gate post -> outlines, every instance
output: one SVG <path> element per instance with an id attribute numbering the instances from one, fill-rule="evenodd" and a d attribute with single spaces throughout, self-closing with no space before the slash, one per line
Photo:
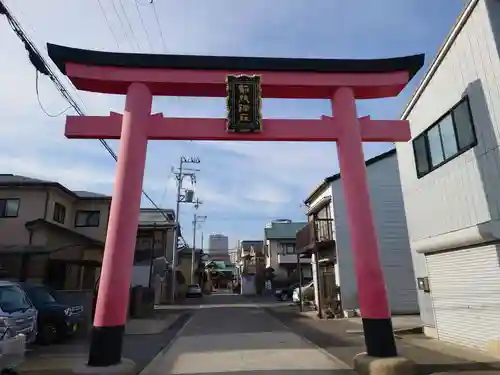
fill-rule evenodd
<path id="1" fill-rule="evenodd" d="M 361 130 L 356 111 L 355 97 L 352 88 L 342 87 L 335 92 L 332 101 L 334 115 L 339 121 L 342 131 L 337 146 L 341 180 L 346 207 L 351 247 L 358 290 L 358 298 L 362 319 L 367 355 L 374 357 L 395 357 L 397 353 L 385 283 L 381 265 L 376 230 L 372 210 L 362 142 Z"/>
<path id="2" fill-rule="evenodd" d="M 144 84 L 132 83 L 127 90 L 125 109 L 122 120 L 121 134 L 114 189 L 111 205 L 96 308 L 94 323 L 91 335 L 91 341 L 88 362 L 88 366 L 95 367 L 105 367 L 121 363 L 122 345 L 128 309 L 130 287 L 140 208 L 143 179 L 146 159 L 149 123 L 152 101 L 152 95 L 150 91 Z"/>

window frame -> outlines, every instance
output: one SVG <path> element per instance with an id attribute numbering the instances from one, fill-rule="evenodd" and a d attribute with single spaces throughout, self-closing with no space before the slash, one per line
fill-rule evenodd
<path id="1" fill-rule="evenodd" d="M 477 134 L 471 108 L 470 101 L 468 96 L 464 96 L 463 98 L 441 116 L 435 122 L 415 137 L 412 141 L 413 154 L 415 163 L 415 169 L 418 179 L 422 178 L 473 148 L 478 144 Z M 456 144 L 457 144 L 457 152 L 452 156 L 447 158 L 444 154 L 444 160 L 434 166 L 432 164 L 431 154 L 428 136 L 429 131 L 438 126 L 447 116 L 451 116 Z M 458 107 L 464 103 L 466 104 L 473 137 L 473 142 L 462 148 L 460 146 L 454 112 Z M 415 144 L 417 140 L 421 139 L 423 136 L 425 147 L 425 155 L 428 166 L 428 170 L 425 172 L 419 172 L 419 166 Z M 439 130 L 441 145 L 443 148 L 443 142 L 440 128 Z"/>
<path id="2" fill-rule="evenodd" d="M 296 254 L 296 244 L 289 242 L 282 242 L 284 243 L 280 243 L 280 255 L 292 255 Z M 293 252 L 288 252 L 288 248 L 291 247 L 293 247 Z"/>
<path id="3" fill-rule="evenodd" d="M 53 221 L 57 222 L 58 223 L 63 224 L 65 223 L 66 215 L 66 207 L 62 204 L 58 202 L 54 202 L 53 217 Z M 59 221 L 56 213 L 62 213 L 62 217 Z"/>
<path id="4" fill-rule="evenodd" d="M 100 226 L 101 212 L 100 210 L 77 210 L 75 214 L 75 220 L 74 225 L 76 228 L 91 227 L 96 228 Z M 78 222 L 78 215 L 85 213 L 89 215 L 94 214 L 98 214 L 98 220 L 97 225 L 90 225 L 87 219 L 87 223 L 83 225 L 79 225 Z"/>
<path id="5" fill-rule="evenodd" d="M 4 219 L 15 218 L 19 217 L 20 203 L 21 199 L 19 198 L 1 198 L 0 201 L 5 201 L 4 211 L 2 212 L 0 212 L 0 219 Z M 7 202 L 10 201 L 17 201 L 17 209 L 15 215 L 6 216 L 7 205 Z"/>

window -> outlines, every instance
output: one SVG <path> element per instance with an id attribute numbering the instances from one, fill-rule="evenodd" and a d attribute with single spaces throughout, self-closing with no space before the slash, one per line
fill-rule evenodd
<path id="1" fill-rule="evenodd" d="M 295 254 L 295 244 L 289 243 L 283 243 L 279 246 L 281 246 L 281 251 L 282 255 L 293 254 Z"/>
<path id="2" fill-rule="evenodd" d="M 413 146 L 418 179 L 473 147 L 477 144 L 477 140 L 468 98 L 465 97 L 447 113 L 428 129 L 413 140 Z"/>
<path id="3" fill-rule="evenodd" d="M 17 217 L 19 211 L 20 199 L 15 198 L 17 199 L 0 199 L 0 218 L 2 218 Z"/>
<path id="4" fill-rule="evenodd" d="M 64 224 L 65 220 L 66 210 L 65 206 L 61 204 L 56 202 L 54 205 L 53 219 L 54 221 L 59 223 Z"/>
<path id="5" fill-rule="evenodd" d="M 75 223 L 75 227 L 98 227 L 100 222 L 100 211 L 77 211 L 76 216 Z"/>
<path id="6" fill-rule="evenodd" d="M 25 310 L 31 308 L 32 304 L 24 292 L 18 287 L 14 285 L 9 285 L 0 287 L 0 307 L 3 312 L 10 313 L 18 312 L 21 310 Z"/>

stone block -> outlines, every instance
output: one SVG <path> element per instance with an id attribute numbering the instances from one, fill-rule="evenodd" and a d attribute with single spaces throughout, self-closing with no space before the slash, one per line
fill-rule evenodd
<path id="1" fill-rule="evenodd" d="M 395 357 L 381 358 L 368 356 L 366 353 L 360 353 L 354 357 L 354 370 L 361 375 L 416 375 L 417 371 L 417 366 L 414 362 L 402 357 Z"/>

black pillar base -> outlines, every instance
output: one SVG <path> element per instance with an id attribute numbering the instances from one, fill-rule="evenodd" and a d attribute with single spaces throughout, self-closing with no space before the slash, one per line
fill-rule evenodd
<path id="1" fill-rule="evenodd" d="M 381 319 L 373 319 L 363 318 L 362 321 L 364 333 L 365 343 L 368 355 L 374 357 L 380 357 L 384 358 L 397 356 L 397 351 L 391 318 Z"/>
<path id="2" fill-rule="evenodd" d="M 121 361 L 122 348 L 124 331 L 126 326 L 122 325 L 120 326 L 111 326 L 99 327 L 93 326 L 91 334 L 90 351 L 89 349 L 88 365 L 95 367 L 105 367 L 119 364 Z"/>

